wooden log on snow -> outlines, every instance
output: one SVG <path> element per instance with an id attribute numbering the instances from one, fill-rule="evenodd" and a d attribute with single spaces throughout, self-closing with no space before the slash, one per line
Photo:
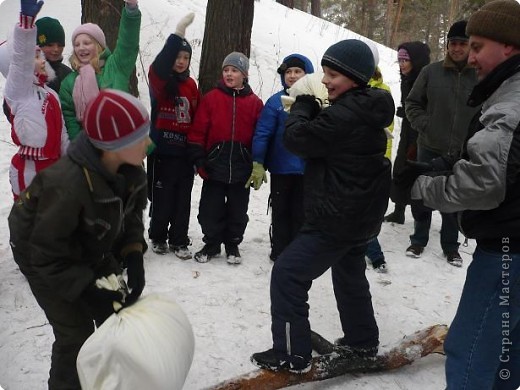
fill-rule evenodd
<path id="1" fill-rule="evenodd" d="M 319 381 L 351 373 L 379 372 L 399 368 L 410 364 L 414 361 L 433 352 L 437 352 L 441 349 L 448 330 L 447 325 L 435 325 L 403 338 L 398 345 L 386 353 L 378 356 L 373 360 L 363 359 L 342 358 L 338 353 L 334 352 L 334 346 L 314 331 L 312 337 L 314 349 L 324 351 L 332 349 L 332 351 L 313 358 L 311 371 L 304 374 L 293 374 L 286 371 L 275 372 L 261 369 L 225 381 L 215 386 L 208 388 L 208 390 L 273 390 L 308 382 Z"/>

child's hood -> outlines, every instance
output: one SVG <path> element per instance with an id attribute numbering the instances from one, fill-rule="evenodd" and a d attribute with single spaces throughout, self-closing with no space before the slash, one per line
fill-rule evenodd
<path id="1" fill-rule="evenodd" d="M 305 56 L 297 53 L 294 53 L 287 56 L 283 59 L 282 64 L 286 62 L 287 62 L 288 59 L 293 58 L 297 58 L 304 62 L 305 68 L 305 73 L 308 74 L 314 73 L 314 68 L 311 61 Z M 284 73 L 280 74 L 281 82 L 285 90 L 287 86 L 285 82 Z"/>

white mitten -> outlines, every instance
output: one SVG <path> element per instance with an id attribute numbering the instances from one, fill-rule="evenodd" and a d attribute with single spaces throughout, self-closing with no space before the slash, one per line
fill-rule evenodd
<path id="1" fill-rule="evenodd" d="M 106 277 L 102 277 L 96 280 L 95 283 L 96 287 L 112 291 L 118 291 L 122 293 L 125 298 L 128 293 L 128 289 L 125 281 L 122 275 L 111 274 Z M 113 302 L 114 309 L 117 313 L 123 306 L 118 302 Z"/>
<path id="2" fill-rule="evenodd" d="M 185 36 L 185 32 L 187 27 L 193 22 L 195 16 L 196 15 L 192 12 L 183 17 L 178 23 L 176 27 L 175 34 L 176 35 L 182 38 L 186 37 Z"/>

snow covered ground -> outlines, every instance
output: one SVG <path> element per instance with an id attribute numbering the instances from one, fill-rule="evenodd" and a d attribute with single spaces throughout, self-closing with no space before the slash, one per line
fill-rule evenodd
<path id="1" fill-rule="evenodd" d="M 192 323 L 196 340 L 195 357 L 184 389 L 201 389 L 229 378 L 252 371 L 255 367 L 249 362 L 249 354 L 270 348 L 269 279 L 272 266 L 268 258 L 269 248 L 268 231 L 270 216 L 266 214 L 269 186 L 265 185 L 258 191 L 252 191 L 249 210 L 250 220 L 241 249 L 243 265 L 229 266 L 223 257 L 205 264 L 179 260 L 174 255 L 159 256 L 150 251 L 145 255 L 147 284 L 144 294 L 155 292 L 171 296 L 182 306 Z M 461 247 L 464 268 L 454 268 L 445 262 L 439 243 L 440 216 L 434 213 L 430 243 L 421 259 L 407 258 L 404 254 L 414 224 L 408 210 L 405 225 L 384 224 L 380 238 L 389 266 L 388 274 L 377 274 L 369 267 L 367 271 L 380 331 L 381 351 L 388 350 L 404 336 L 437 323 L 450 324 L 455 312 L 474 244 L 471 240 L 468 247 Z M 12 201 L 8 179 L 9 162 L 16 149 L 10 138 L 10 132 L 4 117 L 0 115 L 0 248 L 0 386 L 7 390 L 46 389 L 53 335 L 42 311 L 37 305 L 26 282 L 15 265 L 8 244 L 7 218 Z M 276 70 L 280 59 L 294 51 L 309 56 L 317 68 L 322 54 L 329 45 L 342 39 L 357 37 L 354 33 L 296 10 L 290 10 L 270 0 L 256 1 L 251 54 L 251 86 L 265 100 L 281 87 Z M 138 66 L 141 96 L 144 103 L 148 105 L 148 98 L 145 71 L 180 18 L 191 10 L 196 13 L 195 23 L 187 29 L 187 37 L 193 45 L 192 75 L 197 76 L 204 25 L 206 0 L 140 0 L 143 13 L 140 62 Z M 422 359 L 405 368 L 381 374 L 350 375 L 314 384 L 301 385 L 298 389 L 424 389 L 444 389 L 444 357 L 433 355 Z M 342 336 L 330 279 L 328 272 L 314 283 L 310 293 L 310 319 L 312 328 L 330 340 Z M 61 20 L 68 37 L 80 21 L 80 1 L 47 0 L 40 16 L 52 16 Z M 392 91 L 395 101 L 399 102 L 399 77 L 394 50 L 379 46 L 383 74 Z M 0 0 L 0 41 L 6 38 L 18 14 L 19 0 Z M 200 228 L 196 218 L 202 180 L 196 178 L 193 193 L 190 233 L 194 251 L 202 246 Z M 394 152 L 397 146 L 400 123 L 396 122 Z M 5 81 L 0 75 L 0 97 Z M 66 48 L 66 58 L 70 52 L 69 44 Z"/>

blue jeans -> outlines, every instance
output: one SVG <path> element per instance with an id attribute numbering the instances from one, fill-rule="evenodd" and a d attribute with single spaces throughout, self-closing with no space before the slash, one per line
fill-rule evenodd
<path id="1" fill-rule="evenodd" d="M 377 237 L 368 242 L 368 245 L 366 253 L 366 257 L 368 257 L 371 262 L 373 267 L 376 267 L 384 263 L 385 263 L 385 258 L 383 253 L 379 242 Z"/>
<path id="2" fill-rule="evenodd" d="M 410 237 L 411 244 L 426 247 L 429 239 L 429 232 L 431 224 L 432 210 L 426 207 L 417 205 L 412 202 L 411 209 L 414 220 L 414 232 Z M 441 246 L 444 253 L 457 251 L 459 246 L 458 239 L 458 225 L 455 213 L 441 213 L 442 221 L 440 236 Z M 441 155 L 418 146 L 417 161 L 424 162 L 428 162 Z"/>
<path id="3" fill-rule="evenodd" d="M 448 332 L 444 347 L 446 354 L 446 378 L 448 390 L 502 390 L 506 389 L 516 390 L 520 385 L 520 254 L 515 254 L 485 251 L 477 245 L 472 262 L 468 268 L 466 280 L 457 312 Z"/>

